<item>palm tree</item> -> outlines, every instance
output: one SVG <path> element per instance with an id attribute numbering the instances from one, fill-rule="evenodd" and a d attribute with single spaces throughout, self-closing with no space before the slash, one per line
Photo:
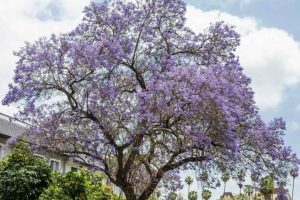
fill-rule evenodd
<path id="1" fill-rule="evenodd" d="M 185 182 L 188 186 L 188 195 L 190 192 L 190 186 L 193 182 L 193 178 L 189 176 L 185 178 Z"/>
<path id="2" fill-rule="evenodd" d="M 230 178 L 230 174 L 228 172 L 224 172 L 221 178 L 221 179 L 224 183 L 224 193 L 222 194 L 225 194 L 226 188 L 226 184 L 227 182 Z"/>
<path id="3" fill-rule="evenodd" d="M 176 200 L 178 196 L 177 193 L 173 192 L 170 192 L 167 197 L 167 200 Z"/>
<path id="4" fill-rule="evenodd" d="M 248 195 L 249 199 L 250 199 L 250 197 L 253 193 L 253 187 L 250 185 L 245 185 L 245 189 L 244 190 L 247 195 Z"/>
<path id="5" fill-rule="evenodd" d="M 264 177 L 261 183 L 260 188 L 261 186 L 260 191 L 263 196 L 264 196 L 265 200 L 270 200 L 271 194 L 273 194 L 274 190 L 274 182 L 273 178 L 269 175 L 265 177 Z"/>
<path id="6" fill-rule="evenodd" d="M 212 194 L 211 191 L 210 191 L 206 189 L 202 191 L 202 198 L 205 200 L 209 200 L 210 199 Z"/>
<path id="7" fill-rule="evenodd" d="M 245 181 L 246 172 L 245 174 L 244 170 L 241 169 L 238 173 L 237 175 L 238 185 L 240 189 L 240 196 L 241 194 L 241 190 L 243 186 L 243 182 Z"/>
<path id="8" fill-rule="evenodd" d="M 298 175 L 298 168 L 294 168 L 296 169 L 292 169 L 290 172 L 291 177 L 293 178 L 292 193 L 292 200 L 293 200 L 294 192 L 294 181 L 297 176 L 298 178 L 299 173 Z"/>
<path id="9" fill-rule="evenodd" d="M 192 191 L 188 193 L 188 200 L 197 200 L 198 199 L 198 195 L 196 191 Z"/>
<path id="10" fill-rule="evenodd" d="M 177 200 L 184 200 L 183 195 L 180 193 L 179 193 L 176 199 Z"/>
<path id="11" fill-rule="evenodd" d="M 259 178 L 259 173 L 257 172 L 252 172 L 251 177 L 251 179 L 253 183 L 254 192 L 254 196 L 256 196 L 256 183 L 258 182 Z"/>
<path id="12" fill-rule="evenodd" d="M 201 183 L 201 188 L 203 191 L 205 183 L 208 181 L 209 176 L 207 171 L 201 173 L 199 178 Z"/>
<path id="13" fill-rule="evenodd" d="M 240 182 L 238 182 L 238 186 L 240 190 L 240 194 L 241 196 L 242 187 L 243 189 L 243 184 Z"/>

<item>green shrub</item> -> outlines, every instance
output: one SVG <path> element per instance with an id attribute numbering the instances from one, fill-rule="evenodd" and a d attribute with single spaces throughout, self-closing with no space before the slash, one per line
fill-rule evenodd
<path id="1" fill-rule="evenodd" d="M 28 144 L 24 143 L 19 143 L 16 147 L 14 151 L 5 159 L 0 162 L 0 199 L 11 200 L 37 200 L 42 192 L 48 185 L 50 181 L 51 169 L 46 162 L 42 159 L 34 156 Z"/>
<path id="2" fill-rule="evenodd" d="M 69 172 L 65 174 L 61 174 L 57 172 L 54 172 L 52 178 L 52 182 L 50 186 L 46 189 L 40 197 L 40 200 L 116 200 L 123 199 L 118 197 L 112 192 L 111 188 L 103 184 L 103 176 L 96 173 L 92 173 L 85 169 L 84 169 L 79 172 Z"/>

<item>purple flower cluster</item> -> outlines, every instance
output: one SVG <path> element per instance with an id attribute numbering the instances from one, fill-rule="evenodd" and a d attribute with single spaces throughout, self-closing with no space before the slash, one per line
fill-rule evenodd
<path id="1" fill-rule="evenodd" d="M 279 192 L 277 196 L 277 199 L 280 200 L 288 200 L 289 199 L 286 193 L 284 192 Z"/>

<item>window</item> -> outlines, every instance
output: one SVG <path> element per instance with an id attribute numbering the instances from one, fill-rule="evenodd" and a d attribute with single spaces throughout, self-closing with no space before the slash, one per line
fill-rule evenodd
<path id="1" fill-rule="evenodd" d="M 43 160 L 45 160 L 45 156 L 37 154 L 34 154 L 34 156 Z"/>
<path id="2" fill-rule="evenodd" d="M 75 167 L 71 167 L 71 171 L 76 172 L 80 171 L 79 170 L 79 169 Z"/>
<path id="3" fill-rule="evenodd" d="M 52 159 L 50 159 L 50 167 L 54 170 L 59 170 L 60 161 Z"/>
<path id="4" fill-rule="evenodd" d="M 0 159 L 4 158 L 3 157 L 3 149 L 1 144 L 0 146 Z"/>

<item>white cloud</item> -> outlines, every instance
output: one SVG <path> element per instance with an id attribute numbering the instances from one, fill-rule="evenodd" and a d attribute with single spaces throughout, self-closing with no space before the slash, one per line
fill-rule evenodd
<path id="1" fill-rule="evenodd" d="M 276 108 L 282 101 L 285 90 L 290 86 L 297 84 L 300 80 L 300 47 L 298 42 L 286 32 L 280 29 L 263 27 L 257 19 L 249 17 L 242 18 L 218 11 L 213 11 L 205 12 L 192 6 L 188 6 L 187 17 L 187 23 L 194 31 L 199 32 L 209 25 L 209 23 L 222 20 L 234 25 L 237 27 L 237 31 L 241 34 L 241 45 L 238 50 L 241 64 L 245 69 L 246 74 L 252 78 L 252 83 L 255 93 L 255 99 L 259 107 L 263 110 Z"/>
<path id="2" fill-rule="evenodd" d="M 12 52 L 19 49 L 20 47 L 24 45 L 24 41 L 33 41 L 42 36 L 48 36 L 52 33 L 59 33 L 72 30 L 80 21 L 82 17 L 82 11 L 84 7 L 89 4 L 90 0 L 21 0 L 23 1 L 15 0 L 11 0 L 9 1 L 0 1 L 0 53 L 1 57 L 0 66 L 0 99 L 2 100 L 7 91 L 7 84 L 11 82 L 15 65 L 16 59 L 13 55 Z M 59 19 L 50 18 L 43 21 L 37 18 L 39 14 L 43 13 L 50 17 L 52 16 L 49 10 L 49 5 L 57 5 L 60 10 L 60 14 Z M 13 107 L 5 107 L 0 104 L 0 112 L 4 112 L 11 115 L 16 109 Z"/>

